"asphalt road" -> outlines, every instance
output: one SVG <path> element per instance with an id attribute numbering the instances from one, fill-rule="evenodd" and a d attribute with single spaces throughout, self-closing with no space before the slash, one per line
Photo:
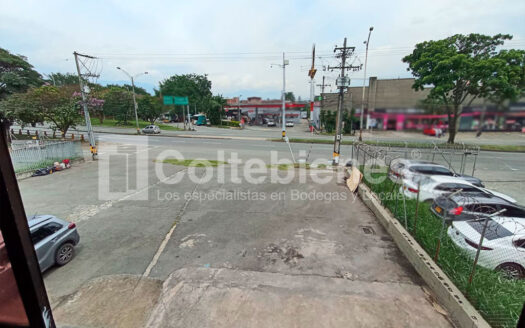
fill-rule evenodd
<path id="1" fill-rule="evenodd" d="M 310 170 L 270 170 L 264 166 L 253 174 L 254 178 L 267 177 L 259 183 L 248 183 L 244 171 L 250 159 L 258 158 L 269 164 L 274 150 L 278 159 L 291 159 L 287 144 L 252 140 L 210 140 L 98 134 L 100 159 L 75 165 L 72 169 L 46 176 L 21 180 L 19 184 L 27 213 L 50 213 L 77 223 L 81 239 L 75 258 L 66 266 L 49 270 L 43 275 L 53 308 L 76 301 L 74 293 L 82 286 L 96 278 L 123 274 L 162 279 L 182 279 L 181 284 L 190 285 L 203 278 L 196 269 L 210 270 L 201 286 L 221 270 L 221 282 L 212 289 L 184 288 L 184 297 L 164 299 L 166 308 L 173 309 L 182 326 L 202 326 L 203 322 L 214 322 L 211 317 L 202 317 L 199 313 L 224 314 L 225 326 L 243 323 L 238 318 L 250 318 L 251 308 L 244 308 L 242 315 L 237 312 L 238 290 L 229 289 L 232 283 L 254 301 L 261 317 L 271 310 L 275 316 L 288 317 L 286 310 L 309 316 L 303 326 L 319 327 L 321 318 L 347 318 L 335 326 L 347 327 L 349 318 L 360 317 L 364 326 L 378 326 L 388 322 L 396 326 L 419 327 L 424 326 L 449 327 L 448 321 L 432 307 L 431 302 L 421 288 L 423 284 L 370 211 L 342 185 L 336 173 L 328 169 Z M 207 181 L 207 169 L 154 162 L 167 150 L 180 152 L 186 159 L 217 159 L 217 151 L 222 149 L 229 164 L 211 169 L 211 179 Z M 325 145 L 292 145 L 295 157 L 307 156 L 311 159 L 330 160 L 331 146 Z M 178 321 L 160 314 L 165 323 Z M 281 183 L 291 171 L 294 175 L 287 183 Z M 322 184 L 315 181 L 325 178 L 331 181 Z M 248 280 L 244 283 L 236 276 L 240 274 Z M 343 153 L 350 154 L 350 149 L 344 146 Z M 287 310 L 275 305 L 287 304 Z M 260 321 L 263 327 L 270 322 Z M 239 175 L 242 180 L 231 179 Z M 209 306 L 221 306 L 210 310 Z"/>
<path id="2" fill-rule="evenodd" d="M 190 159 L 200 158 L 217 159 L 217 150 L 224 150 L 226 158 L 230 158 L 232 153 L 237 153 L 239 158 L 245 161 L 251 158 L 259 158 L 269 163 L 271 159 L 271 151 L 275 151 L 278 159 L 286 159 L 291 160 L 292 156 L 288 145 L 284 143 L 259 140 L 181 138 L 170 138 L 150 136 L 138 136 L 103 134 L 97 134 L 98 140 L 105 142 L 115 142 L 132 145 L 144 143 L 161 148 L 168 147 L 179 149 L 184 157 Z M 517 200 L 520 204 L 525 205 L 525 195 L 522 191 L 522 185 L 525 181 L 525 153 L 518 153 L 481 151 L 477 157 L 475 165 L 473 156 L 467 157 L 464 174 L 471 174 L 474 166 L 474 176 L 478 177 L 485 182 L 486 187 L 509 195 Z M 295 159 L 303 159 L 309 162 L 316 160 L 320 163 L 331 164 L 333 146 L 329 144 L 314 144 L 290 143 Z M 449 161 L 453 167 L 458 172 L 461 165 L 461 156 L 437 155 L 433 160 L 447 166 Z M 352 147 L 342 145 L 341 150 L 341 163 L 345 163 L 352 158 Z M 432 156 L 423 154 L 421 158 L 431 160 Z"/>

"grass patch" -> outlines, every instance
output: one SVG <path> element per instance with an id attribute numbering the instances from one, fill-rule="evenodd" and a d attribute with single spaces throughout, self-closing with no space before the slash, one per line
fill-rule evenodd
<path id="1" fill-rule="evenodd" d="M 102 125 L 99 118 L 91 118 L 91 122 L 93 126 L 111 127 L 122 128 L 136 128 L 135 120 L 131 120 L 125 125 L 116 121 L 118 120 L 108 118 L 104 119 Z M 161 130 L 174 131 L 182 131 L 183 129 L 173 126 L 159 123 L 155 123 Z M 139 120 L 139 128 L 142 129 L 147 126 L 152 124 L 150 122 Z"/>
<path id="2" fill-rule="evenodd" d="M 493 327 L 516 327 L 525 299 L 525 279 L 519 280 L 512 280 L 506 279 L 498 272 L 478 266 L 472 284 L 468 286 L 468 280 L 473 264 L 473 260 L 452 242 L 448 235 L 444 233 L 437 264 L 466 296 L 473 305 Z M 429 203 L 419 203 L 419 217 L 417 221 L 417 230 L 414 230 L 416 201 L 406 199 L 407 215 L 407 229 L 411 234 L 430 256 L 434 256 L 441 228 L 441 221 L 431 213 Z M 405 221 L 401 195 L 392 181 L 387 179 L 380 183 L 373 184 L 364 177 L 363 181 L 379 198 L 384 206 L 390 210 L 404 227 Z M 374 173 L 370 175 L 374 180 L 387 175 L 383 173 Z M 396 196 L 398 201 L 396 214 Z"/>
<path id="3" fill-rule="evenodd" d="M 312 166 L 308 163 L 290 163 L 288 164 L 268 164 L 267 167 L 270 168 L 276 168 L 280 170 L 286 170 L 299 168 L 312 169 L 323 169 L 328 167 L 328 165 L 324 164 L 320 164 L 316 166 Z"/>
<path id="4" fill-rule="evenodd" d="M 220 165 L 227 164 L 229 164 L 226 162 L 214 160 L 194 159 L 186 159 L 182 160 L 170 158 L 169 158 L 162 161 L 163 163 L 167 163 L 175 165 L 185 166 L 192 167 L 216 167 Z"/>
<path id="5" fill-rule="evenodd" d="M 433 148 L 434 144 L 430 142 L 411 142 L 389 141 L 376 141 L 366 140 L 360 143 L 372 145 L 382 146 L 416 148 Z M 465 147 L 472 148 L 480 147 L 480 150 L 489 151 L 512 152 L 525 152 L 525 145 L 494 145 L 482 144 L 478 145 L 474 144 L 465 144 Z M 331 144 L 333 144 L 334 140 L 325 139 L 303 138 L 290 138 L 289 141 L 295 143 Z M 439 142 L 441 143 L 436 143 L 440 149 L 452 148 L 464 145 L 462 144 L 449 144 L 445 142 Z M 341 145 L 352 145 L 358 142 L 350 140 L 342 140 Z M 270 139 L 275 142 L 284 142 L 281 138 Z"/>

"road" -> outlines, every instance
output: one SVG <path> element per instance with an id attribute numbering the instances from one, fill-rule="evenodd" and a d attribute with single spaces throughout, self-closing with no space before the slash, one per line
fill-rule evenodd
<path id="1" fill-rule="evenodd" d="M 99 134 L 100 159 L 75 165 L 72 169 L 46 176 L 22 180 L 19 184 L 27 213 L 50 213 L 76 222 L 81 238 L 76 257 L 68 265 L 47 271 L 43 277 L 60 325 L 103 326 L 104 322 L 90 322 L 103 316 L 64 310 L 76 304 L 78 309 L 93 309 L 94 304 L 105 304 L 96 311 L 112 311 L 116 303 L 133 303 L 132 295 L 113 297 L 110 301 L 89 299 L 86 306 L 78 306 L 85 294 L 75 294 L 83 286 L 106 278 L 103 291 L 108 292 L 115 288 L 109 281 L 132 277 L 163 280 L 162 308 L 155 308 L 153 327 L 227 326 L 278 327 L 318 327 L 322 326 L 347 327 L 353 322 L 357 326 L 451 327 L 449 321 L 435 310 L 419 278 L 369 210 L 346 189 L 332 170 L 271 170 L 264 166 L 253 172 L 253 178 L 267 178 L 257 183 L 249 183 L 246 179 L 248 160 L 258 158 L 269 164 L 273 154 L 280 159 L 291 159 L 287 144 L 252 140 L 208 140 Z M 166 150 L 179 152 L 187 159 L 217 159 L 217 151 L 222 149 L 229 164 L 211 169 L 211 179 L 205 182 L 208 169 L 154 162 Z M 303 149 L 310 159 L 330 160 L 330 145 L 292 145 L 296 158 Z M 295 175 L 287 182 L 281 183 L 290 172 Z M 101 187 L 101 181 L 110 183 L 107 190 Z M 350 147 L 343 147 L 343 154 L 350 154 Z M 105 168 L 110 175 L 106 181 L 103 177 Z M 330 179 L 327 183 L 315 182 L 323 178 Z"/>

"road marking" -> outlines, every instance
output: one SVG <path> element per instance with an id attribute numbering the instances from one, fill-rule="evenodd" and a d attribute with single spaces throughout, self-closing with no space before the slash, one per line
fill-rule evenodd
<path id="1" fill-rule="evenodd" d="M 177 223 L 181 218 L 184 215 L 185 211 L 191 200 L 191 197 L 188 198 L 179 212 L 171 228 L 166 235 L 152 259 L 141 277 L 148 277 L 151 272 L 153 268 L 157 263 L 162 253 L 167 245 L 177 225 Z M 192 194 L 194 193 L 197 188 L 198 184 L 195 184 Z"/>
<path id="2" fill-rule="evenodd" d="M 114 204 L 127 199 L 145 191 L 168 180 L 173 178 L 179 174 L 183 174 L 188 169 L 184 169 L 173 174 L 165 178 L 132 193 L 126 195 L 116 200 L 110 200 L 103 203 L 99 205 L 83 205 L 77 206 L 73 212 L 66 217 L 66 220 L 69 221 L 78 223 L 89 219 L 97 214 L 103 210 L 110 208 Z"/>

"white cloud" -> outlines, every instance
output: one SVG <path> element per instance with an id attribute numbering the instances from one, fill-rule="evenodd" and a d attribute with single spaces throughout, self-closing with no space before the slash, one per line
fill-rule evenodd
<path id="1" fill-rule="evenodd" d="M 101 81 L 122 81 L 125 77 L 114 66 L 122 66 L 132 73 L 148 70 L 150 74 L 141 78 L 139 83 L 150 88 L 169 75 L 194 72 L 209 74 L 214 92 L 232 96 L 238 93 L 279 97 L 282 80 L 280 68 L 270 68 L 271 63 L 280 62 L 280 52 L 287 51 L 291 64 L 287 70 L 287 89 L 306 99 L 309 94 L 307 72 L 310 62 L 308 58 L 312 43 L 317 43 L 317 53 L 323 55 L 331 54 L 335 43 L 340 44 L 346 35 L 349 45 L 356 45 L 356 53 L 364 63 L 364 41 L 370 25 L 374 26 L 370 47 L 368 74 L 386 78 L 409 75 L 400 59 L 410 51 L 415 43 L 425 40 L 442 38 L 455 33 L 509 33 L 515 36 L 514 46 L 522 48 L 525 28 L 521 15 L 525 10 L 525 3 L 519 0 L 502 3 L 498 1 L 448 0 L 430 2 L 414 1 L 380 1 L 370 2 L 341 0 L 317 1 L 170 1 L 126 1 L 122 0 L 79 2 L 61 1 L 45 2 L 19 1 L 4 1 L 0 17 L 0 37 L 3 41 L 2 47 L 27 56 L 37 69 L 43 72 L 73 72 L 72 51 L 77 51 L 99 55 L 104 58 Z M 218 53 L 259 53 L 251 56 L 239 55 L 226 59 Z M 352 73 L 353 83 L 360 85 L 362 81 L 362 72 Z M 332 58 L 317 59 L 317 65 L 336 64 Z M 191 55 L 177 56 L 159 56 L 159 54 L 216 54 L 207 57 Z M 321 80 L 322 73 L 332 77 L 337 74 L 318 70 L 317 83 Z"/>

